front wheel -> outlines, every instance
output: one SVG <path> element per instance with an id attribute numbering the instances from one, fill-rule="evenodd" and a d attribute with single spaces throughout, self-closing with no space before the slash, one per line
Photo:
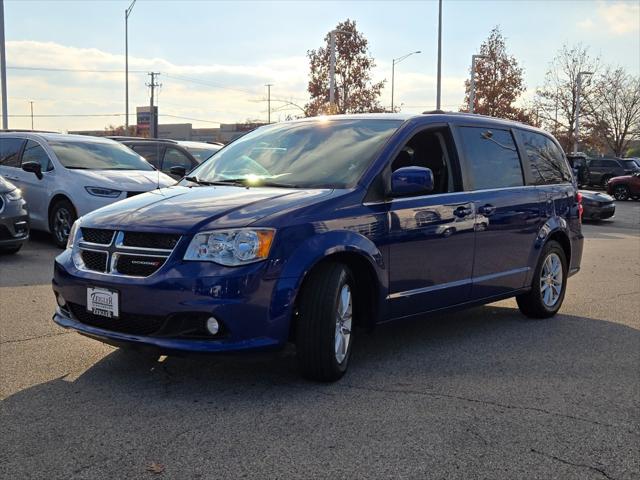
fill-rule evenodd
<path id="1" fill-rule="evenodd" d="M 76 219 L 76 214 L 73 205 L 67 200 L 60 200 L 54 204 L 50 212 L 49 223 L 54 243 L 60 248 L 65 248 L 71 228 Z"/>
<path id="2" fill-rule="evenodd" d="M 601 181 L 601 187 L 605 190 L 607 190 L 607 185 L 609 181 L 612 177 L 610 176 L 604 176 Z"/>
<path id="3" fill-rule="evenodd" d="M 298 361 L 303 375 L 309 379 L 326 382 L 335 381 L 342 377 L 347 369 L 353 343 L 354 295 L 354 281 L 350 270 L 343 264 L 330 262 L 316 267 L 304 285 L 298 305 L 298 320 L 296 331 L 296 345 Z"/>
<path id="4" fill-rule="evenodd" d="M 628 200 L 630 196 L 629 188 L 625 185 L 616 185 L 613 191 L 613 195 L 616 200 L 623 201 Z"/>
<path id="5" fill-rule="evenodd" d="M 531 291 L 516 297 L 517 303 L 521 312 L 527 317 L 536 318 L 547 318 L 555 315 L 561 306 L 565 295 L 568 269 L 566 256 L 563 249 L 557 241 L 549 241 L 544 247 L 537 266 L 534 272 Z"/>

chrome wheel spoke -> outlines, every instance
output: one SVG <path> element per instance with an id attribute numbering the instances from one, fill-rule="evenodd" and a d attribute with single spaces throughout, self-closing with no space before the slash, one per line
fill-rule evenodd
<path id="1" fill-rule="evenodd" d="M 540 292 L 543 303 L 548 307 L 552 307 L 559 301 L 562 292 L 563 278 L 563 274 L 562 263 L 559 256 L 555 253 L 551 253 L 544 261 L 540 274 Z"/>
<path id="2" fill-rule="evenodd" d="M 343 285 L 339 295 L 336 316 L 336 322 L 334 348 L 336 360 L 341 364 L 347 356 L 351 334 L 352 318 L 352 296 L 350 286 L 345 284 Z"/>

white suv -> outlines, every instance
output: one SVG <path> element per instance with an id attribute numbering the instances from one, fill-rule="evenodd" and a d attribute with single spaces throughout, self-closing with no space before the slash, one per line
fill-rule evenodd
<path id="1" fill-rule="evenodd" d="M 103 138 L 52 133 L 20 132 L 0 131 L 0 174 L 21 189 L 28 206 L 31 228 L 50 232 L 56 244 L 61 247 L 65 245 L 72 225 L 76 218 L 101 207 L 131 196 L 175 184 L 175 180 L 156 170 L 139 155 L 115 141 Z"/>

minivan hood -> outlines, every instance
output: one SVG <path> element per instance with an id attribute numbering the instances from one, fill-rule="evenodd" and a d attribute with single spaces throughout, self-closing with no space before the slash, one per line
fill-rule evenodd
<path id="1" fill-rule="evenodd" d="M 99 209 L 83 217 L 82 224 L 96 228 L 185 233 L 210 228 L 215 229 L 247 226 L 267 216 L 286 210 L 311 204 L 330 194 L 332 190 L 312 189 L 296 189 L 222 186 L 190 187 L 175 186 L 156 190 L 121 201 Z"/>
<path id="2" fill-rule="evenodd" d="M 91 186 L 109 188 L 130 192 L 144 192 L 155 189 L 159 186 L 166 187 L 175 184 L 176 181 L 162 172 L 155 171 L 135 170 L 81 170 L 67 169 L 79 182 L 83 182 L 83 186 Z"/>

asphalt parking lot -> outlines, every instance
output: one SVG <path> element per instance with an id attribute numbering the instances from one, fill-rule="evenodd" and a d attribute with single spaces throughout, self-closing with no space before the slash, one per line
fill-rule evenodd
<path id="1" fill-rule="evenodd" d="M 561 315 L 546 321 L 532 321 L 520 315 L 513 299 L 458 313 L 388 325 L 358 337 L 349 373 L 338 383 L 326 385 L 308 382 L 298 377 L 292 352 L 244 357 L 203 357 L 146 359 L 134 356 L 56 327 L 50 319 L 55 305 L 50 286 L 52 260 L 58 251 L 39 234 L 18 255 L 0 258 L 0 420 L 0 477 L 8 479 L 215 478 L 491 478 L 640 479 L 640 202 L 619 202 L 616 219 L 584 226 L 586 240 L 581 273 L 571 279 Z"/>

